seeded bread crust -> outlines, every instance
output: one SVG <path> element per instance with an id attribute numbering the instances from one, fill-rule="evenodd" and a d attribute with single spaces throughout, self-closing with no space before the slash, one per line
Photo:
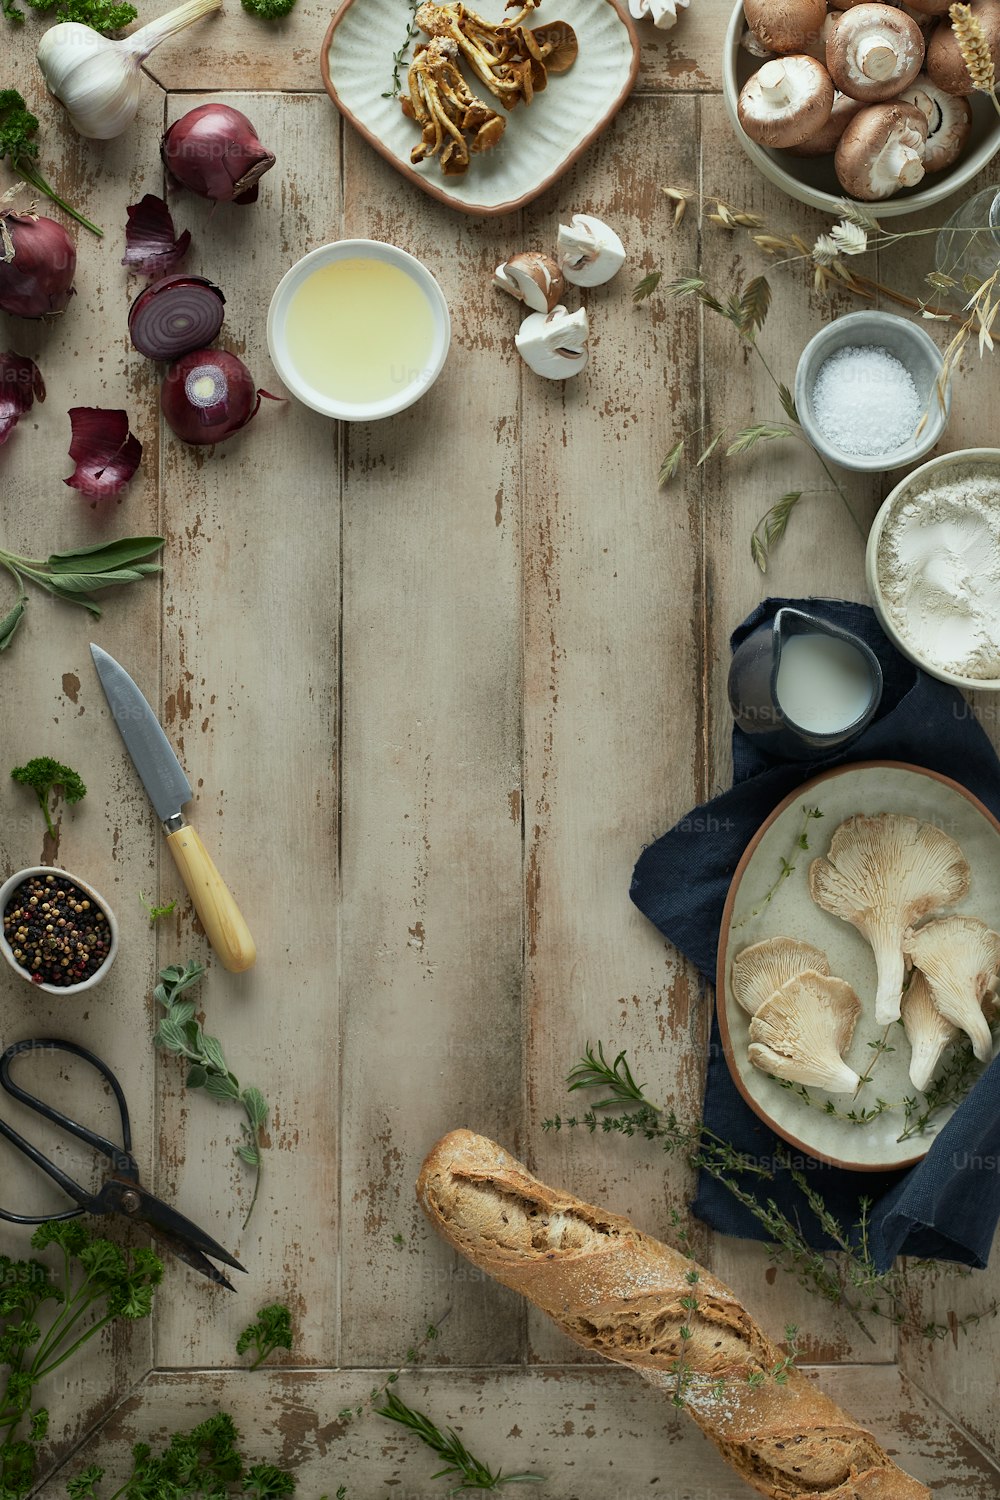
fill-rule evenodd
<path id="1" fill-rule="evenodd" d="M 675 1391 L 677 1361 L 693 1376 L 684 1393 L 685 1406 L 697 1423 L 749 1485 L 770 1500 L 930 1500 L 930 1491 L 897 1467 L 875 1439 L 796 1369 L 780 1385 L 768 1373 L 784 1358 L 725 1285 L 675 1251 L 634 1228 L 630 1222 L 542 1184 L 495 1142 L 466 1130 L 455 1130 L 436 1144 L 424 1162 L 417 1184 L 419 1202 L 439 1233 L 474 1264 L 545 1311 L 577 1344 L 634 1369 L 667 1393 Z M 697 1298 L 697 1310 L 682 1307 L 681 1299 Z M 756 1371 L 767 1377 L 757 1386 L 747 1382 Z M 713 1393 L 710 1386 L 721 1379 L 726 1383 Z M 679 1337 L 682 1325 L 690 1330 L 690 1338 Z"/>

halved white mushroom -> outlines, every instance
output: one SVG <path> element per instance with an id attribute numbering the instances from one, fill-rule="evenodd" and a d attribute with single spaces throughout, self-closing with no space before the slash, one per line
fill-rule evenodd
<path id="1" fill-rule="evenodd" d="M 848 195 L 864 201 L 879 201 L 920 182 L 924 175 L 923 157 L 927 132 L 927 118 L 913 105 L 893 102 L 864 107 L 847 125 L 836 148 L 834 163 L 838 180 Z"/>
<path id="2" fill-rule="evenodd" d="M 833 84 L 825 68 L 814 58 L 804 54 L 779 57 L 765 63 L 745 84 L 739 96 L 737 111 L 742 128 L 751 139 L 764 146 L 775 148 L 794 146 L 814 135 L 827 121 L 832 111 L 834 92 Z"/>
<path id="3" fill-rule="evenodd" d="M 939 828 L 907 815 L 883 813 L 872 816 L 858 814 L 842 822 L 834 833 L 827 856 L 813 861 L 809 871 L 809 887 L 813 900 L 826 911 L 854 925 L 872 946 L 878 975 L 874 1020 L 884 1026 L 899 1018 L 905 967 L 903 944 L 908 929 L 938 908 L 952 905 L 968 894 L 970 870 L 958 844 Z"/>
<path id="4" fill-rule="evenodd" d="M 834 98 L 833 107 L 829 118 L 816 134 L 790 149 L 791 154 L 798 157 L 814 157 L 833 153 L 848 125 L 857 113 L 866 106 L 846 95 L 837 92 Z"/>
<path id="5" fill-rule="evenodd" d="M 540 252 L 528 251 L 514 256 L 497 267 L 493 283 L 536 312 L 547 312 L 557 305 L 565 288 L 565 282 L 561 270 L 552 258 Z"/>
<path id="6" fill-rule="evenodd" d="M 992 1033 L 983 1011 L 993 977 L 1000 972 L 1000 935 L 979 919 L 971 916 L 950 915 L 931 922 L 908 935 L 904 948 L 911 962 L 926 978 L 932 1001 L 940 1014 L 969 1035 L 977 1060 L 987 1061 L 992 1055 Z"/>
<path id="7" fill-rule="evenodd" d="M 525 363 L 536 373 L 548 379 L 559 380 L 569 378 L 582 372 L 587 366 L 589 355 L 587 344 L 589 325 L 586 310 L 582 308 L 571 314 L 563 305 L 558 305 L 547 313 L 533 313 L 524 320 L 515 338 L 515 345 Z"/>
<path id="8" fill-rule="evenodd" d="M 744 0 L 744 13 L 748 24 L 766 51 L 781 54 L 791 54 L 805 51 L 822 26 L 826 12 L 826 0 Z"/>
<path id="9" fill-rule="evenodd" d="M 665 30 L 672 29 L 678 20 L 678 10 L 687 8 L 691 0 L 629 0 L 629 12 L 636 19 L 650 19 L 656 28 Z"/>
<path id="10" fill-rule="evenodd" d="M 608 283 L 624 265 L 626 254 L 620 237 L 604 221 L 590 215 L 575 214 L 568 225 L 560 225 L 557 237 L 557 259 L 566 281 L 578 286 L 592 287 Z"/>
<path id="11" fill-rule="evenodd" d="M 918 1091 L 925 1092 L 930 1085 L 943 1054 L 959 1035 L 959 1029 L 942 1014 L 934 1004 L 926 977 L 920 970 L 914 969 L 901 1001 L 901 1015 L 904 1028 L 911 1047 L 909 1071 L 910 1080 Z"/>
<path id="12" fill-rule="evenodd" d="M 770 1075 L 834 1093 L 854 1092 L 860 1084 L 859 1076 L 842 1058 L 852 1039 L 862 1005 L 852 987 L 841 979 L 808 971 L 793 977 L 760 1006 L 750 1023 L 749 1057 L 754 1066 Z"/>
<path id="13" fill-rule="evenodd" d="M 935 84 L 947 93 L 964 96 L 970 95 L 976 90 L 967 66 L 962 56 L 954 30 L 948 17 L 944 15 L 932 33 L 927 43 L 926 70 Z M 972 13 L 979 24 L 989 48 L 994 71 L 1000 75 L 1000 0 L 972 0 Z"/>
<path id="14" fill-rule="evenodd" d="M 826 56 L 827 68 L 838 90 L 866 103 L 882 102 L 897 95 L 916 78 L 923 63 L 925 48 L 923 35 L 917 23 L 894 6 L 877 3 L 860 3 L 844 13 L 828 41 Z"/>
<path id="15" fill-rule="evenodd" d="M 971 129 L 972 111 L 968 99 L 941 90 L 926 74 L 922 74 L 899 96 L 900 102 L 912 104 L 928 119 L 928 133 L 923 160 L 925 171 L 932 172 L 943 170 L 955 161 L 965 146 Z"/>
<path id="16" fill-rule="evenodd" d="M 751 1015 L 791 978 L 806 971 L 829 975 L 827 955 L 810 943 L 785 936 L 776 936 L 746 947 L 734 958 L 731 968 L 731 982 L 733 995 L 739 1005 Z"/>

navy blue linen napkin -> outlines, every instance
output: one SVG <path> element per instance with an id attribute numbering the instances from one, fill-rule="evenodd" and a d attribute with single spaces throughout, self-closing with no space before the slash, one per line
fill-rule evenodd
<path id="1" fill-rule="evenodd" d="M 849 601 L 767 599 L 733 632 L 732 649 L 783 606 L 799 607 L 858 634 L 873 649 L 884 671 L 884 692 L 877 716 L 865 732 L 844 750 L 813 762 L 781 762 L 763 752 L 735 726 L 733 732 L 734 787 L 696 809 L 641 853 L 633 874 L 631 897 L 638 908 L 713 983 L 724 901 L 738 861 L 756 830 L 777 804 L 810 777 L 835 764 L 884 759 L 909 762 L 953 777 L 1000 817 L 1000 762 L 962 692 L 923 673 L 893 649 L 869 608 Z M 935 1140 L 925 1159 L 907 1172 L 877 1174 L 846 1171 L 791 1152 L 746 1105 L 731 1079 L 714 1014 L 702 1119 L 709 1128 L 775 1173 L 766 1184 L 747 1174 L 739 1185 L 775 1201 L 815 1248 L 833 1248 L 778 1156 L 787 1153 L 852 1239 L 860 1216 L 859 1199 L 871 1198 L 870 1243 L 878 1269 L 886 1271 L 898 1254 L 913 1254 L 985 1268 L 1000 1210 L 1000 1057 L 991 1065 Z M 751 1213 L 716 1180 L 701 1172 L 692 1212 L 716 1230 L 742 1238 L 767 1239 L 766 1233 Z"/>

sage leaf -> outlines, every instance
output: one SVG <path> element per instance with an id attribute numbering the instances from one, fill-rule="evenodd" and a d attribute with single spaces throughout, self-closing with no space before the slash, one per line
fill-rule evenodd
<path id="1" fill-rule="evenodd" d="M 156 1035 L 157 1042 L 171 1052 L 183 1054 L 187 1051 L 187 1039 L 184 1029 L 169 1016 L 161 1020 Z"/>
<path id="2" fill-rule="evenodd" d="M 228 1076 L 228 1067 L 220 1041 L 216 1038 L 203 1035 L 200 1042 L 200 1051 L 208 1066 L 221 1074 Z"/>
<path id="3" fill-rule="evenodd" d="M 91 573 L 115 570 L 148 557 L 151 553 L 159 551 L 164 546 L 164 537 L 125 537 L 109 542 L 101 542 L 85 547 L 53 553 L 47 560 L 46 566 L 54 573 L 79 572 L 78 564 L 81 559 L 86 559 L 85 571 Z"/>
<path id="4" fill-rule="evenodd" d="M 24 614 L 26 602 L 23 598 L 18 600 L 11 610 L 0 621 L 0 651 L 7 649 L 11 643 Z"/>
<path id="5" fill-rule="evenodd" d="M 236 1154 L 247 1164 L 253 1166 L 259 1166 L 261 1161 L 259 1150 L 256 1145 L 252 1145 L 245 1143 L 235 1147 Z"/>
<path id="6" fill-rule="evenodd" d="M 228 1074 L 220 1076 L 219 1074 L 208 1072 L 204 1087 L 209 1096 L 221 1101 L 228 1101 L 239 1102 L 240 1098 L 239 1088 Z"/>
<path id="7" fill-rule="evenodd" d="M 253 1086 L 244 1090 L 241 1097 L 249 1118 L 254 1129 L 259 1130 L 266 1126 L 269 1112 L 268 1104 L 260 1090 Z"/>
<path id="8" fill-rule="evenodd" d="M 206 1069 L 199 1064 L 195 1064 L 191 1066 L 186 1079 L 186 1086 L 191 1089 L 198 1089 L 204 1087 L 209 1076 Z"/>
<path id="9" fill-rule="evenodd" d="M 189 1001 L 183 1001 L 170 1006 L 170 1019 L 179 1025 L 183 1027 L 194 1018 L 196 1009 L 194 1003 Z"/>

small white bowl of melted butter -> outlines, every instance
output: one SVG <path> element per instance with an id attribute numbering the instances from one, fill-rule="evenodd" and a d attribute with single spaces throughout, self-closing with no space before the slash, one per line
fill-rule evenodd
<path id="1" fill-rule="evenodd" d="M 877 515 L 869 537 L 866 558 L 867 579 L 880 624 L 898 649 L 930 675 L 964 689 L 1000 691 L 1000 449 L 981 448 L 958 451 L 935 458 L 912 472 L 889 495 Z"/>
<path id="2" fill-rule="evenodd" d="M 347 421 L 369 421 L 389 417 L 411 406 L 429 390 L 443 369 L 450 345 L 451 330 L 448 304 L 437 280 L 422 262 L 398 247 L 378 241 L 355 239 L 335 242 L 309 252 L 285 273 L 272 296 L 267 321 L 267 340 L 272 361 L 284 384 L 303 404 L 331 418 Z"/>

